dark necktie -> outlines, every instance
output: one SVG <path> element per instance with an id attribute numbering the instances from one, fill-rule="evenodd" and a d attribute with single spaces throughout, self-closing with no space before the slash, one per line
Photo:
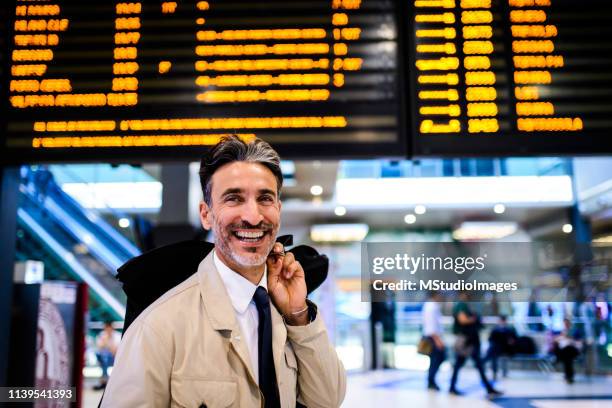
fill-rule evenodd
<path id="1" fill-rule="evenodd" d="M 256 290 L 253 299 L 256 305 L 259 317 L 258 340 L 259 387 L 265 398 L 265 408 L 280 408 L 280 404 L 274 364 L 273 360 L 272 343 L 272 326 L 270 306 L 270 299 L 265 288 L 259 286 Z"/>

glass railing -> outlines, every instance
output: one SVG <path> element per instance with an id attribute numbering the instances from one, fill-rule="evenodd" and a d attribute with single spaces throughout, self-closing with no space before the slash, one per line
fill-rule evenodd
<path id="1" fill-rule="evenodd" d="M 382 326 L 372 331 L 370 321 L 366 319 L 359 319 L 337 316 L 335 323 L 335 343 L 339 356 L 349 371 L 366 371 L 371 369 L 375 360 L 379 369 L 388 366 L 399 369 L 426 371 L 429 365 L 429 358 L 417 353 L 417 346 L 422 334 L 422 320 L 419 312 L 396 320 L 395 342 L 391 344 L 382 344 Z M 528 336 L 534 343 L 537 352 L 529 358 L 517 357 L 509 361 L 511 368 L 525 370 L 559 369 L 554 364 L 554 359 L 551 353 L 554 328 L 548 327 L 550 323 L 546 318 L 525 316 L 511 321 L 519 336 Z M 601 342 L 601 335 L 592 342 L 585 341 L 582 357 L 577 360 L 577 369 L 586 372 L 608 374 L 612 371 L 612 348 L 610 340 L 612 333 L 607 325 L 604 334 L 605 340 Z M 442 319 L 443 339 L 447 348 L 447 362 L 454 362 L 453 347 L 455 337 L 452 332 L 453 318 L 445 315 Z M 483 357 L 488 346 L 488 336 L 499 320 L 496 316 L 486 316 L 482 319 L 484 327 L 480 332 Z M 576 317 L 572 322 L 579 331 L 585 324 L 584 318 Z M 371 347 L 374 340 L 375 347 Z M 547 364 L 541 364 L 543 360 Z"/>
<path id="2" fill-rule="evenodd" d="M 554 176 L 571 174 L 571 159 L 551 157 L 553 158 L 483 158 L 449 159 L 397 160 L 357 160 L 339 161 L 338 178 L 386 178 L 419 177 L 480 177 L 503 176 Z"/>

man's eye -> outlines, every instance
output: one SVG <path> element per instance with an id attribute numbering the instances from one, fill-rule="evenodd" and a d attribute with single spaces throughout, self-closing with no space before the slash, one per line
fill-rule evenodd
<path id="1" fill-rule="evenodd" d="M 235 195 L 228 195 L 230 196 L 226 196 L 225 201 L 228 202 L 238 202 L 240 199 L 240 197 Z"/>
<path id="2" fill-rule="evenodd" d="M 274 198 L 272 196 L 268 195 L 263 195 L 265 196 L 260 197 L 260 201 L 265 202 L 274 202 Z"/>

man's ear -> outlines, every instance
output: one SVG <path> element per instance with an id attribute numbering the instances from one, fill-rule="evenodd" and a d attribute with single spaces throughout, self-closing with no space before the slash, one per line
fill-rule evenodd
<path id="1" fill-rule="evenodd" d="M 201 201 L 199 206 L 200 212 L 199 211 L 200 216 L 200 220 L 202 225 L 205 230 L 210 230 L 212 227 L 212 215 L 211 210 L 207 203 L 203 201 Z"/>

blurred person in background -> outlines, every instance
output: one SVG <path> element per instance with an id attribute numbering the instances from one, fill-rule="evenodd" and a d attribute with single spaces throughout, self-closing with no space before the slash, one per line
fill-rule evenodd
<path id="1" fill-rule="evenodd" d="M 544 330 L 544 326 L 542 322 L 542 312 L 538 304 L 537 299 L 538 294 L 535 289 L 531 292 L 529 300 L 527 316 L 532 320 L 527 325 L 530 330 L 540 332 Z"/>
<path id="2" fill-rule="evenodd" d="M 32 180 L 37 192 L 37 198 L 40 204 L 43 206 L 50 190 L 51 186 L 54 181 L 54 177 L 47 165 L 41 166 L 34 172 Z"/>
<path id="3" fill-rule="evenodd" d="M 446 351 L 442 336 L 443 331 L 442 326 L 442 317 L 440 307 L 440 303 L 443 299 L 440 293 L 436 291 L 431 291 L 427 302 L 425 302 L 422 311 L 423 331 L 423 335 L 431 344 L 430 363 L 428 373 L 428 389 L 440 390 L 435 380 L 436 375 L 442 363 L 445 359 Z"/>
<path id="4" fill-rule="evenodd" d="M 574 381 L 574 361 L 578 356 L 582 347 L 582 343 L 579 332 L 572 325 L 570 319 L 566 318 L 563 320 L 564 328 L 559 335 L 554 338 L 554 345 L 553 352 L 557 358 L 557 361 L 561 362 L 564 369 L 565 379 L 568 384 L 572 384 Z"/>
<path id="5" fill-rule="evenodd" d="M 98 335 L 96 339 L 96 347 L 97 349 L 96 356 L 102 370 L 102 376 L 99 384 L 93 387 L 96 390 L 100 390 L 106 387 L 108 379 L 108 368 L 113 366 L 115 357 L 121 338 L 120 333 L 114 329 L 111 321 L 105 321 L 103 330 Z"/>
<path id="6" fill-rule="evenodd" d="M 480 318 L 473 310 L 468 303 L 470 295 L 466 292 L 461 292 L 459 296 L 459 302 L 456 303 L 453 309 L 453 314 L 454 320 L 453 331 L 456 336 L 455 348 L 455 362 L 450 387 L 450 393 L 457 395 L 463 395 L 463 393 L 458 391 L 456 387 L 459 372 L 468 358 L 472 359 L 480 375 L 482 383 L 486 390 L 489 397 L 492 398 L 503 394 L 494 388 L 488 380 L 484 371 L 483 365 L 480 352 L 480 346 L 479 332 L 482 326 Z"/>
<path id="7" fill-rule="evenodd" d="M 500 315 L 498 324 L 493 328 L 489 336 L 489 346 L 483 362 L 485 364 L 490 360 L 493 373 L 493 380 L 497 381 L 498 363 L 499 357 L 514 355 L 517 336 L 516 330 L 512 326 L 507 324 L 507 317 L 504 315 Z M 502 369 L 504 377 L 507 376 L 507 361 L 502 360 Z"/>
<path id="8" fill-rule="evenodd" d="M 382 368 L 387 369 L 395 368 L 395 355 L 396 327 L 396 304 L 393 292 L 388 290 L 383 292 L 384 301 L 378 302 L 372 302 L 371 307 L 371 322 L 372 326 L 371 330 L 373 338 L 380 335 L 376 331 L 376 325 L 382 326 L 381 353 L 381 362 Z"/>
<path id="9" fill-rule="evenodd" d="M 596 319 L 595 326 L 595 332 L 598 344 L 601 346 L 607 345 L 607 340 L 609 327 L 610 305 L 607 301 L 604 293 L 599 293 L 596 299 L 595 306 L 595 315 Z"/>
<path id="10" fill-rule="evenodd" d="M 582 324 L 581 337 L 583 341 L 583 346 L 585 369 L 585 375 L 592 375 L 597 365 L 597 356 L 595 342 L 595 322 L 596 316 L 595 299 L 595 295 L 588 295 L 583 302 L 580 303 L 577 309 L 577 314 L 580 319 Z"/>

